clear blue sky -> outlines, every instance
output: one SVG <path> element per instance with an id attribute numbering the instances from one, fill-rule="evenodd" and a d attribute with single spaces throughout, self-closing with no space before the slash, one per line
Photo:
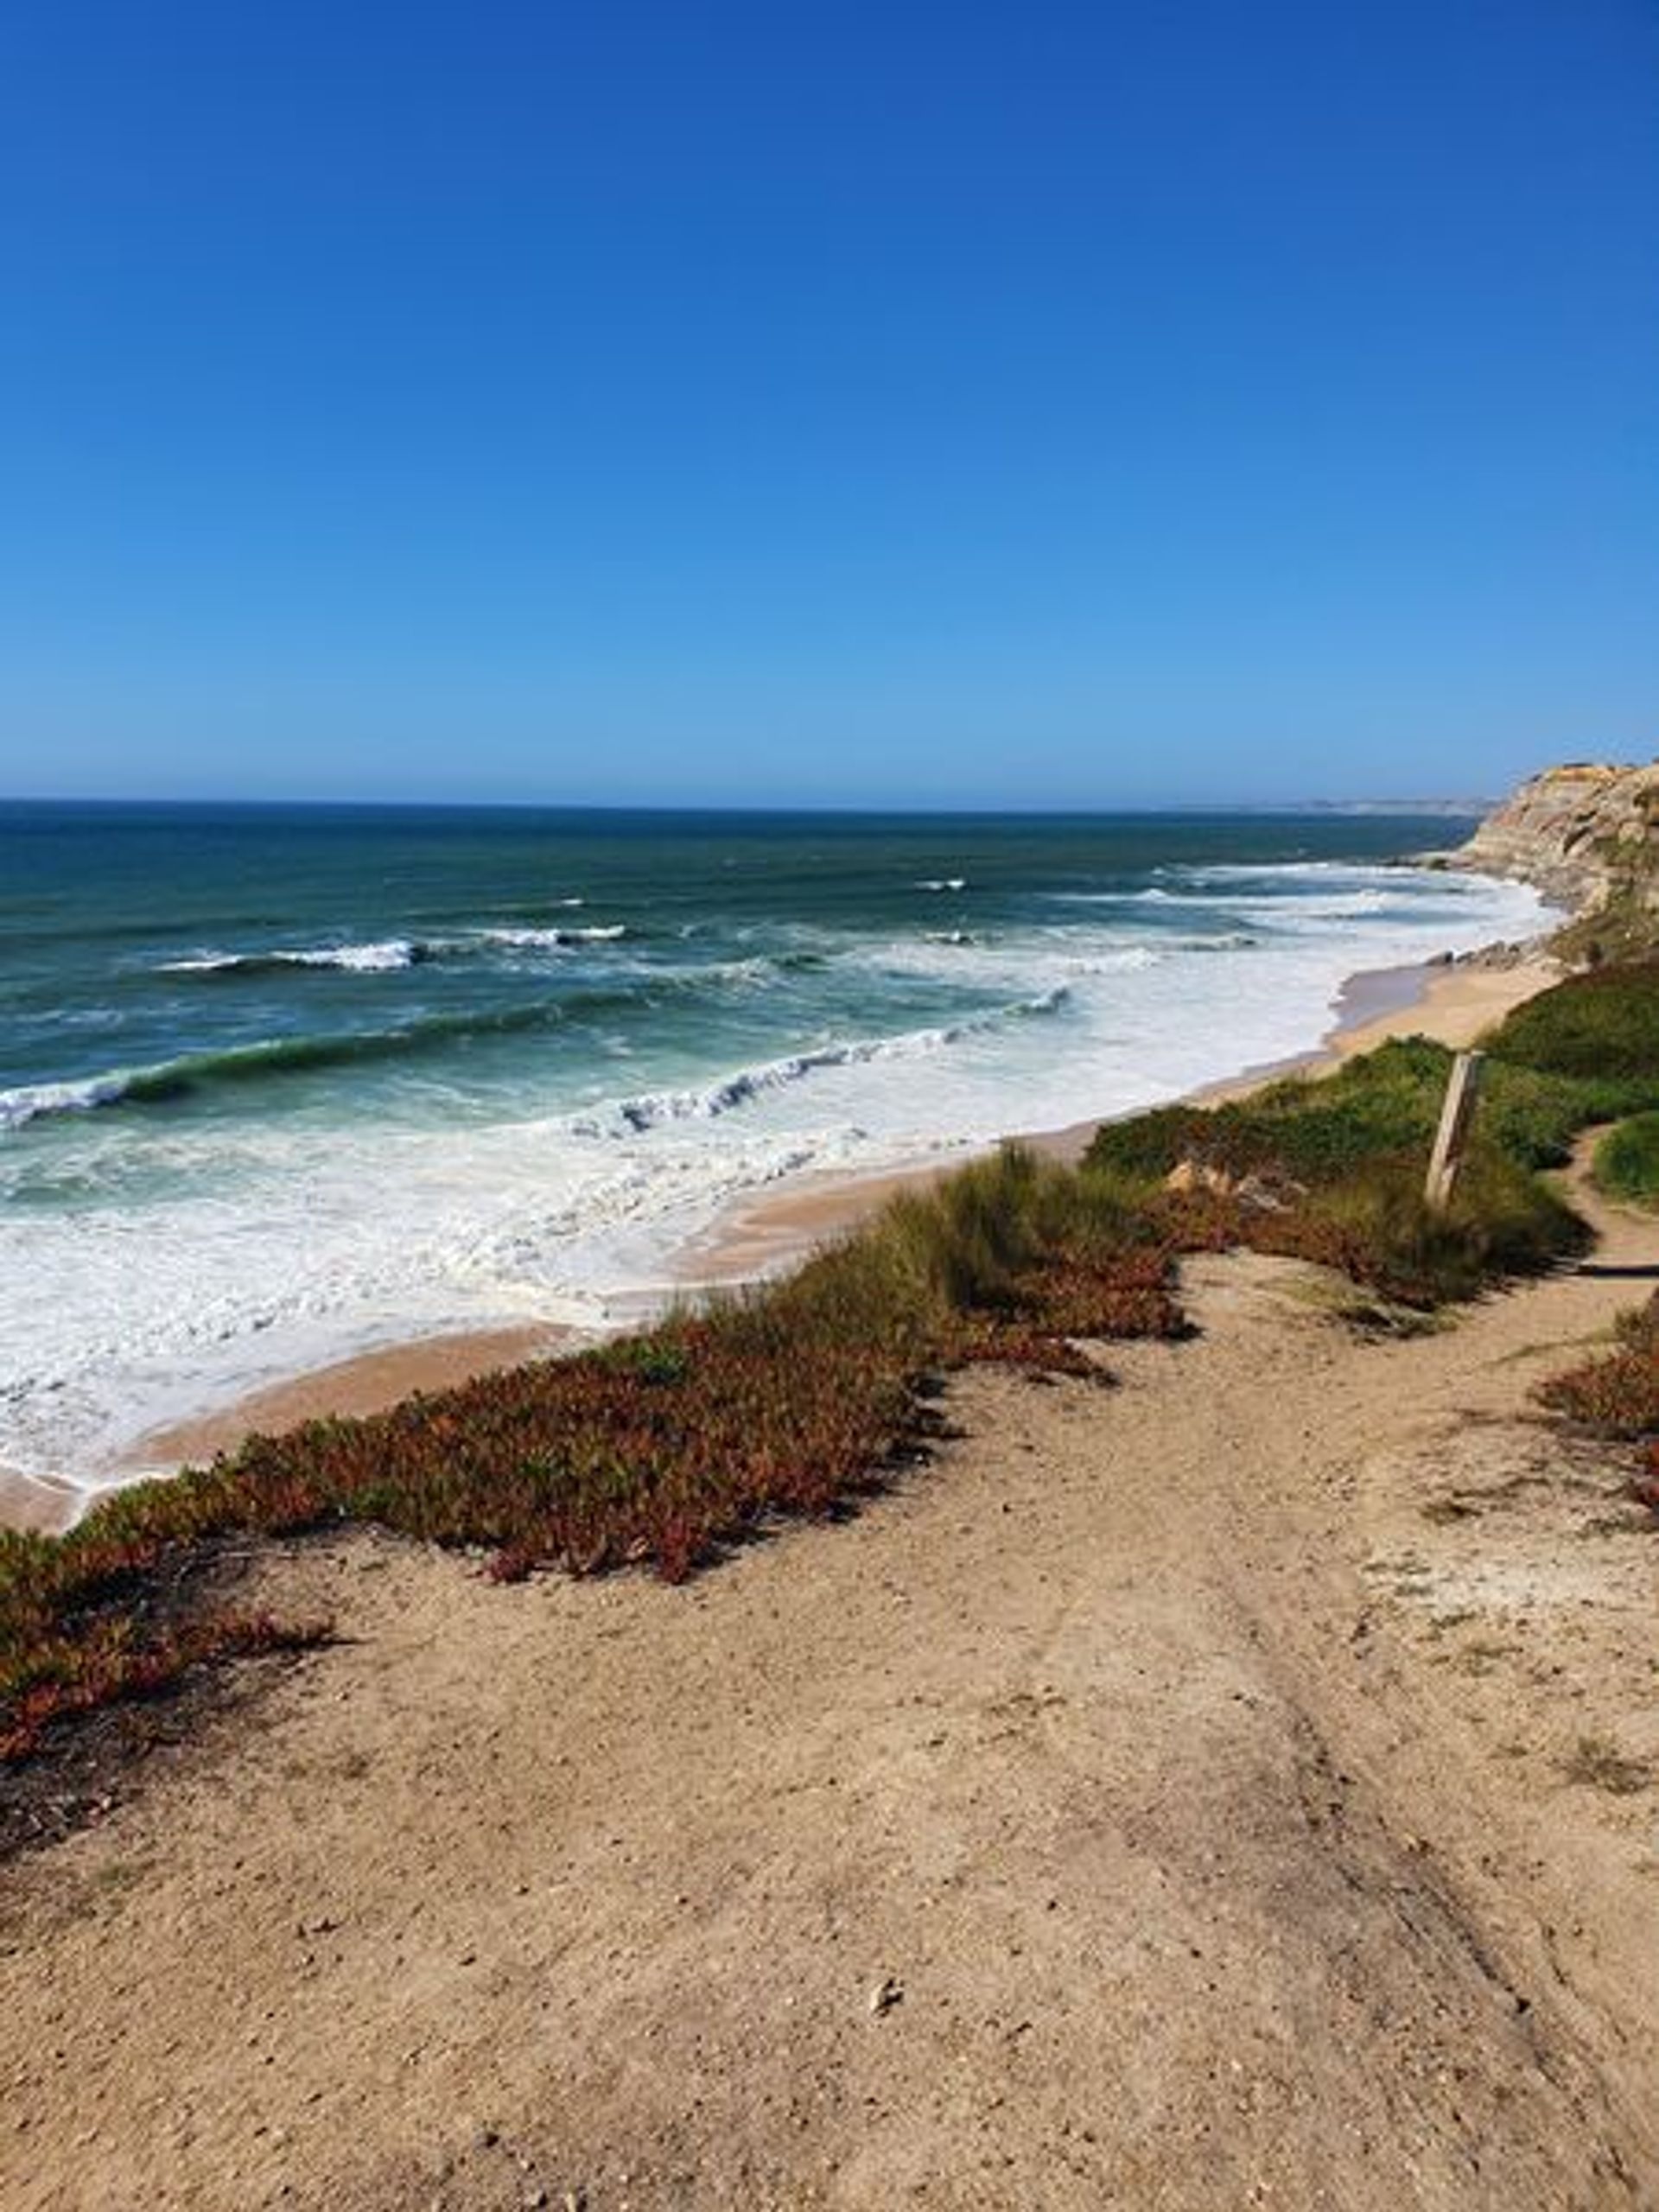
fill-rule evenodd
<path id="1" fill-rule="evenodd" d="M 0 791 L 1052 805 L 1491 790 L 1551 756 L 1651 753 L 1659 733 L 1658 16 L 1646 0 L 542 0 L 543 3 L 21 0 L 0 15 Z"/>

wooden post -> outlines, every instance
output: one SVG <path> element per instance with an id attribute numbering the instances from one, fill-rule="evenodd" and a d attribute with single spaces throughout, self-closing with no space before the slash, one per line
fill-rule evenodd
<path id="1" fill-rule="evenodd" d="M 1425 1191 L 1427 1204 L 1438 1211 L 1448 1205 L 1464 1156 L 1475 1109 L 1484 1055 L 1478 1052 L 1461 1052 L 1456 1054 L 1449 1077 L 1429 1165 Z"/>

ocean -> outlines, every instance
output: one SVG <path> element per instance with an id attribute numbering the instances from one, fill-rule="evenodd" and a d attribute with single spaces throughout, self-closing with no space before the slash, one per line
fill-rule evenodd
<path id="1" fill-rule="evenodd" d="M 804 1170 L 861 1171 L 1137 1107 L 1316 1044 L 1346 976 L 1535 931 L 1545 911 L 1527 888 L 1408 866 L 1410 855 L 1459 840 L 1470 825 L 1438 817 L 1191 814 L 1034 817 L 6 804 L 0 812 L 0 1465 L 93 1482 L 147 1431 L 332 1358 L 431 1332 L 543 1319 L 601 1327 L 667 1280 L 673 1255 L 734 1196 Z"/>

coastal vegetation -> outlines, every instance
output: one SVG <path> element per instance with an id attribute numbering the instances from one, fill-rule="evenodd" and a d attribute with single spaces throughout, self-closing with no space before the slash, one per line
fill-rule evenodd
<path id="1" fill-rule="evenodd" d="M 1599 1141 L 1593 1159 L 1596 1183 L 1610 1195 L 1650 1207 L 1659 1206 L 1659 1113 L 1651 1112 L 1633 1116 L 1613 1128 Z"/>
<path id="2" fill-rule="evenodd" d="M 1476 1141 L 1450 1208 L 1431 1212 L 1421 1198 L 1424 1166 L 1451 1056 L 1421 1037 L 1389 1044 L 1322 1080 L 1284 1081 L 1225 1106 L 1170 1106 L 1103 1128 L 1075 1170 L 1016 1145 L 890 1202 L 872 1221 L 780 1281 L 672 1314 L 654 1328 L 577 1356 L 509 1370 L 365 1419 L 315 1421 L 172 1478 L 113 1494 L 64 1537 L 0 1533 L 0 1762 L 29 1758 L 63 1721 L 111 1701 L 163 1688 L 207 1661 L 304 1644 L 327 1634 L 327 1624 L 215 1612 L 199 1597 L 227 1547 L 359 1524 L 477 1552 L 500 1581 L 551 1567 L 583 1573 L 639 1564 L 678 1580 L 779 1516 L 826 1516 L 870 1492 L 929 1446 L 941 1376 L 980 1360 L 1103 1376 L 1089 1343 L 1183 1332 L 1176 1272 L 1181 1253 L 1241 1244 L 1319 1262 L 1389 1300 L 1426 1309 L 1580 1251 L 1589 1232 L 1538 1172 L 1560 1162 L 1586 1124 L 1659 1109 L 1659 969 L 1634 965 L 1573 978 L 1525 1005 L 1493 1033 Z M 1617 1355 L 1644 1384 L 1659 1407 L 1652 1327 Z"/>
<path id="3" fill-rule="evenodd" d="M 1605 962 L 1626 963 L 1651 956 L 1659 920 L 1655 895 L 1654 870 L 1650 864 L 1643 868 L 1639 880 L 1622 880 L 1600 904 L 1561 925 L 1551 939 L 1551 947 L 1561 959 L 1598 966 Z"/>
<path id="4" fill-rule="evenodd" d="M 366 1419 L 315 1421 L 168 1480 L 116 1492 L 62 1538 L 0 1532 L 0 1761 L 27 1757 L 56 1721 L 124 1695 L 157 1689 L 202 1660 L 316 1637 L 324 1626 L 241 1618 L 181 1626 L 156 1609 L 156 1588 L 176 1590 L 227 1541 L 372 1523 L 427 1541 L 480 1550 L 493 1577 L 510 1581 L 544 1566 L 587 1573 L 639 1563 L 676 1580 L 772 1516 L 826 1514 L 877 1487 L 938 1426 L 931 1402 L 944 1369 L 985 1359 L 1095 1373 L 1076 1339 L 1179 1331 L 1171 1249 L 1111 1191 L 1014 1148 L 969 1166 L 932 1192 L 899 1197 L 869 1228 L 816 1257 L 787 1280 L 671 1317 L 658 1327 L 582 1355 L 508 1370 Z"/>
<path id="5" fill-rule="evenodd" d="M 1618 1325 L 1617 1344 L 1610 1351 L 1582 1363 L 1543 1383 L 1537 1395 L 1545 1405 L 1592 1433 L 1633 1441 L 1640 1446 L 1638 1463 L 1630 1484 L 1631 1496 L 1659 1515 L 1659 1293 L 1643 1306 L 1624 1313 Z"/>
<path id="6" fill-rule="evenodd" d="M 1136 1181 L 1178 1244 L 1239 1243 L 1330 1265 L 1391 1301 L 1420 1307 L 1469 1297 L 1491 1281 L 1535 1271 L 1584 1249 L 1587 1230 L 1538 1172 L 1566 1164 L 1574 1137 L 1587 1126 L 1659 1106 L 1659 967 L 1638 964 L 1575 976 L 1523 1004 L 1484 1040 L 1488 1059 L 1474 1139 L 1449 1209 L 1436 1212 L 1423 1199 L 1423 1169 L 1453 1056 L 1424 1037 L 1399 1039 L 1318 1080 L 1288 1079 L 1213 1109 L 1180 1103 L 1100 1128 L 1090 1147 L 1088 1166 Z"/>

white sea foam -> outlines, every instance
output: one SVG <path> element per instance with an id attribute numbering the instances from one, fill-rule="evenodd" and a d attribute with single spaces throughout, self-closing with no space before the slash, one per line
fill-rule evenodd
<path id="1" fill-rule="evenodd" d="M 220 974 L 257 971 L 274 968 L 328 969 L 362 973 L 388 972 L 411 967 L 429 955 L 429 949 L 423 942 L 399 938 L 365 944 L 294 948 L 275 948 L 268 950 L 205 952 L 160 963 L 160 972 L 174 974 Z"/>
<path id="2" fill-rule="evenodd" d="M 547 927 L 503 927 L 486 929 L 478 934 L 484 943 L 517 950 L 547 950 L 569 949 L 582 944 L 609 942 L 624 938 L 628 934 L 626 924 L 600 925 Z"/>
<path id="3" fill-rule="evenodd" d="M 623 939 L 629 933 L 626 924 L 485 927 L 461 935 L 425 938 L 397 938 L 366 943 L 237 950 L 207 950 L 162 962 L 157 971 L 164 974 L 210 976 L 252 975 L 283 969 L 330 969 L 364 974 L 396 972 L 438 960 L 474 957 L 491 947 L 521 951 L 563 950 Z M 565 906 L 581 906 L 580 899 L 560 901 Z"/>
<path id="4" fill-rule="evenodd" d="M 852 1068 L 884 1061 L 904 1060 L 940 1052 L 970 1035 L 988 1033 L 1008 1022 L 1060 1011 L 1068 1001 L 1069 991 L 1061 985 L 984 1016 L 951 1026 L 925 1028 L 893 1036 L 830 1044 L 732 1073 L 710 1084 L 677 1091 L 646 1094 L 618 1101 L 602 1115 L 574 1116 L 569 1126 L 580 1136 L 605 1136 L 646 1130 L 666 1122 L 715 1119 L 826 1070 Z"/>
<path id="5" fill-rule="evenodd" d="M 131 1077 L 128 1071 L 116 1070 L 78 1081 L 31 1084 L 0 1091 L 0 1130 L 17 1129 L 37 1119 L 55 1115 L 90 1111 L 118 1100 L 124 1094 Z"/>

